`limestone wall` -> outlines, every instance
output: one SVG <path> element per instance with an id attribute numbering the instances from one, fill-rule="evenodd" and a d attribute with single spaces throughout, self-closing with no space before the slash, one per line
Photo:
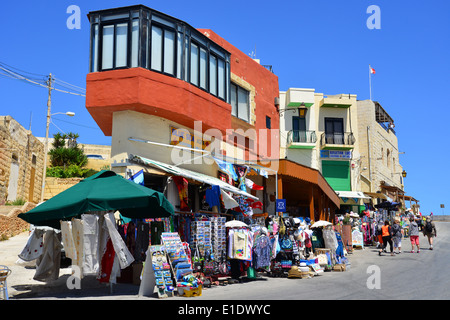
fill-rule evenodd
<path id="1" fill-rule="evenodd" d="M 18 199 L 22 199 L 31 202 L 38 203 L 40 198 L 42 182 L 44 157 L 43 151 L 44 145 L 37 138 L 32 135 L 31 131 L 24 128 L 15 120 L 10 116 L 0 116 L 0 204 Z"/>
<path id="2" fill-rule="evenodd" d="M 49 199 L 64 191 L 69 188 L 73 186 L 85 178 L 61 178 L 47 177 L 46 180 L 44 192 L 44 201 Z"/>

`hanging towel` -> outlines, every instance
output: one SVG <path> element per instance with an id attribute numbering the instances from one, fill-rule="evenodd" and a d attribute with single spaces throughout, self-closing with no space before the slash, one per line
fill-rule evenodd
<path id="1" fill-rule="evenodd" d="M 72 219 L 72 231 L 75 250 L 75 260 L 72 260 L 72 265 L 75 265 L 79 267 L 81 276 L 83 275 L 84 250 L 84 234 L 83 221 L 80 219 L 74 219 L 76 218 Z"/>
<path id="2" fill-rule="evenodd" d="M 235 181 L 239 180 L 238 179 L 238 177 L 233 166 L 234 165 L 230 163 L 217 158 L 213 157 L 218 166 L 221 171 L 227 174 Z"/>
<path id="3" fill-rule="evenodd" d="M 93 274 L 97 274 L 99 267 L 99 242 L 98 234 L 99 236 L 98 216 L 95 214 L 82 214 L 81 216 L 83 223 L 83 242 L 84 240 L 83 247 L 84 251 L 83 270 L 84 275 Z"/>
<path id="4" fill-rule="evenodd" d="M 26 245 L 20 254 L 18 255 L 22 260 L 27 261 L 32 261 L 38 258 L 42 255 L 43 251 L 43 240 L 44 230 L 38 229 L 34 229 L 31 233 L 26 244 Z"/>
<path id="5" fill-rule="evenodd" d="M 231 209 L 239 206 L 238 202 L 234 199 L 226 192 L 223 190 L 221 190 L 222 199 L 225 207 L 225 209 Z"/>
<path id="6" fill-rule="evenodd" d="M 253 190 L 262 190 L 265 188 L 262 186 L 260 186 L 256 184 L 251 180 L 247 178 L 245 178 L 245 182 L 246 186 Z"/>
<path id="7" fill-rule="evenodd" d="M 180 210 L 183 211 L 187 211 L 189 210 L 188 199 L 188 182 L 186 178 L 179 176 L 173 176 L 172 178 L 176 185 L 179 193 L 180 201 Z"/>
<path id="8" fill-rule="evenodd" d="M 56 280 L 58 279 L 59 275 L 61 256 L 61 233 L 53 230 L 46 230 L 43 239 L 43 252 L 41 256 L 37 259 L 36 264 L 36 272 L 33 278 L 34 280 L 46 282 Z"/>
<path id="9" fill-rule="evenodd" d="M 106 246 L 106 250 L 101 259 L 101 267 L 98 278 L 101 283 L 106 283 L 110 282 L 111 273 L 113 269 L 113 266 L 115 255 L 114 247 L 111 239 L 109 239 Z"/>
<path id="10" fill-rule="evenodd" d="M 64 247 L 65 253 L 65 255 L 73 261 L 76 260 L 76 252 L 73 238 L 72 225 L 70 221 L 61 221 L 60 223 L 61 227 L 61 231 L 62 241 Z"/>
<path id="11" fill-rule="evenodd" d="M 104 216 L 104 220 L 108 229 L 109 235 L 111 239 L 114 249 L 115 253 L 118 257 L 121 269 L 124 269 L 130 265 L 134 260 L 133 256 L 127 248 L 119 233 L 116 228 L 115 219 L 113 213 L 106 213 Z"/>

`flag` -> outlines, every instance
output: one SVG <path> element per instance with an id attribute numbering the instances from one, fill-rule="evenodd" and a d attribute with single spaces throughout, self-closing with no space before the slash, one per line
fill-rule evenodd
<path id="1" fill-rule="evenodd" d="M 144 176 L 143 169 L 139 171 L 131 177 L 128 179 L 138 184 L 143 185 L 144 185 Z"/>
<path id="2" fill-rule="evenodd" d="M 263 187 L 256 184 L 254 182 L 247 178 L 245 178 L 245 182 L 246 186 L 250 188 L 250 189 L 257 190 L 261 190 L 265 189 Z"/>
<path id="3" fill-rule="evenodd" d="M 369 66 L 370 72 L 371 74 L 375 74 L 376 73 L 374 68 L 373 68 Z"/>

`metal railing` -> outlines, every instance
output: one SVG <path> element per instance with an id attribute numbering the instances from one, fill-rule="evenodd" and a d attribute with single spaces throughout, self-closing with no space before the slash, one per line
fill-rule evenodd
<path id="1" fill-rule="evenodd" d="M 320 144 L 322 146 L 326 144 L 345 145 L 354 145 L 356 141 L 356 140 L 352 132 L 346 132 L 344 133 L 322 133 L 321 138 Z"/>
<path id="2" fill-rule="evenodd" d="M 288 132 L 287 139 L 287 144 L 289 145 L 293 143 L 316 143 L 317 139 L 315 131 L 305 131 L 295 130 L 291 130 Z"/>

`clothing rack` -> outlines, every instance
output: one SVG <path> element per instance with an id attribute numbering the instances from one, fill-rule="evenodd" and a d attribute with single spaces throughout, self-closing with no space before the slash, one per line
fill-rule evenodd
<path id="1" fill-rule="evenodd" d="M 174 213 L 186 215 L 195 215 L 197 213 L 213 215 L 220 215 L 229 216 L 233 217 L 235 215 L 225 213 L 215 212 L 209 211 L 199 210 L 195 212 L 179 211 L 174 211 Z"/>

